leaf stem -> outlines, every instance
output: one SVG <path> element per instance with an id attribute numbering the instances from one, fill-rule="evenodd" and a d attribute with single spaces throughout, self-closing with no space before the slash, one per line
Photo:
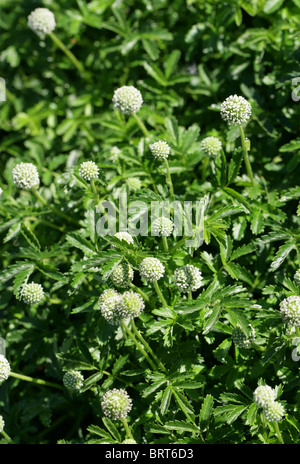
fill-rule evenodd
<path id="1" fill-rule="evenodd" d="M 278 438 L 282 445 L 283 443 L 284 445 L 284 441 L 281 434 L 278 422 L 275 422 L 275 428 L 276 434 Z"/>
<path id="2" fill-rule="evenodd" d="M 8 434 L 3 430 L 2 430 L 1 434 L 2 434 L 4 438 L 8 440 L 11 444 L 14 444 L 13 440 L 12 440 Z"/>
<path id="3" fill-rule="evenodd" d="M 144 338 L 140 332 L 137 328 L 133 319 L 132 318 L 131 322 L 133 330 L 135 334 L 147 349 L 157 363 L 161 368 L 163 371 L 167 371 L 165 367 L 152 349 Z"/>
<path id="4" fill-rule="evenodd" d="M 169 250 L 167 239 L 165 236 L 162 236 L 162 241 L 165 253 L 166 252 L 170 251 Z"/>
<path id="5" fill-rule="evenodd" d="M 174 197 L 174 190 L 171 176 L 169 164 L 167 159 L 165 159 L 165 163 L 167 172 L 167 178 L 166 180 L 169 187 L 171 196 Z"/>
<path id="6" fill-rule="evenodd" d="M 130 439 L 134 440 L 134 438 L 131 432 L 127 421 L 126 418 L 121 418 L 121 421 L 123 424 L 127 434 Z"/>
<path id="7" fill-rule="evenodd" d="M 50 208 L 55 213 L 67 221 L 77 225 L 78 226 L 79 225 L 77 221 L 73 220 L 72 218 L 60 211 L 55 207 L 51 205 L 48 204 L 48 203 L 41 195 L 36 189 L 32 189 L 31 191 L 37 199 L 42 205 Z"/>
<path id="8" fill-rule="evenodd" d="M 132 283 L 130 283 L 129 286 L 134 290 L 140 294 L 147 303 L 150 303 L 150 298 L 139 288 Z"/>
<path id="9" fill-rule="evenodd" d="M 70 60 L 75 67 L 77 68 L 80 73 L 84 74 L 85 70 L 83 65 L 82 64 L 74 55 L 64 44 L 64 43 L 52 32 L 49 34 L 54 43 L 63 51 Z"/>

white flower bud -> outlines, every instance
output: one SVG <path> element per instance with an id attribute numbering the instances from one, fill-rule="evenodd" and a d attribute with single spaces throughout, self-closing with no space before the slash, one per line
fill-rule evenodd
<path id="1" fill-rule="evenodd" d="M 154 158 L 161 160 L 169 158 L 168 157 L 170 152 L 170 148 L 167 142 L 160 140 L 160 141 L 153 143 L 155 144 L 150 145 L 150 149 Z"/>
<path id="2" fill-rule="evenodd" d="M 263 407 L 264 408 L 268 406 L 274 402 L 276 394 L 274 389 L 267 385 L 260 385 L 262 386 L 258 386 L 254 392 L 254 400 L 259 407 Z"/>
<path id="3" fill-rule="evenodd" d="M 34 188 L 38 188 L 40 181 L 38 172 L 36 167 L 31 163 L 24 163 L 22 162 L 14 167 L 13 172 L 12 170 L 13 181 L 18 187 L 25 190 L 29 190 Z"/>
<path id="4" fill-rule="evenodd" d="M 163 264 L 161 263 L 159 259 L 151 257 L 147 258 L 146 258 L 141 262 L 140 269 L 140 273 L 142 278 L 152 283 L 162 278 L 165 272 L 165 268 Z"/>
<path id="5" fill-rule="evenodd" d="M 250 332 L 248 338 L 245 334 L 240 325 L 238 325 L 233 329 L 232 334 L 232 338 L 234 343 L 241 348 L 249 348 L 252 344 L 255 338 L 255 331 L 249 323 Z"/>
<path id="6" fill-rule="evenodd" d="M 112 325 L 119 325 L 121 317 L 120 319 L 119 309 L 121 302 L 122 297 L 116 290 L 112 289 L 106 289 L 102 294 L 99 299 L 99 305 L 101 312 L 102 316 Z"/>
<path id="7" fill-rule="evenodd" d="M 83 385 L 84 379 L 83 375 L 78 371 L 74 370 L 70 370 L 65 373 L 63 377 L 63 383 L 66 388 L 70 391 L 75 392 L 79 392 Z"/>
<path id="8" fill-rule="evenodd" d="M 114 107 L 126 115 L 129 115 L 133 113 L 137 113 L 140 109 L 143 103 L 141 92 L 133 86 L 124 86 L 117 89 L 114 93 L 112 101 L 113 101 Z"/>
<path id="9" fill-rule="evenodd" d="M 222 148 L 222 144 L 220 140 L 216 137 L 211 136 L 204 138 L 201 142 L 201 147 L 203 151 L 206 155 L 212 156 L 216 156 L 220 152 Z"/>
<path id="10" fill-rule="evenodd" d="M 0 354 L 0 384 L 5 380 L 7 380 L 10 375 L 11 369 L 10 370 L 10 365 L 8 361 L 5 357 L 4 355 Z"/>
<path id="11" fill-rule="evenodd" d="M 284 299 L 280 304 L 280 313 L 282 318 L 287 324 L 291 326 L 295 326 L 299 327 L 300 325 L 300 296 L 293 295 Z"/>
<path id="12" fill-rule="evenodd" d="M 243 123 L 248 121 L 251 115 L 251 105 L 244 97 L 235 95 L 231 95 L 222 103 L 220 108 L 221 116 L 229 125 L 240 125 Z"/>
<path id="13" fill-rule="evenodd" d="M 159 217 L 153 221 L 152 228 L 152 232 L 156 235 L 166 237 L 170 236 L 172 232 L 174 227 L 174 223 L 169 219 L 165 217 Z"/>
<path id="14" fill-rule="evenodd" d="M 191 291 L 196 291 L 201 286 L 202 280 L 202 274 L 200 270 L 196 267 L 192 265 L 188 264 L 176 269 L 174 273 L 174 282 L 179 291 L 183 293 L 187 293 Z"/>
<path id="15" fill-rule="evenodd" d="M 132 407 L 132 401 L 126 391 L 122 389 L 117 389 L 113 388 L 115 389 L 110 390 L 104 394 L 102 399 L 101 406 L 105 416 L 113 420 L 118 420 L 126 417 L 130 411 Z"/>
<path id="16" fill-rule="evenodd" d="M 33 283 L 26 284 L 23 285 L 20 292 L 20 295 L 25 304 L 36 304 L 40 302 L 44 297 L 44 293 L 43 288 L 41 284 Z"/>
<path id="17" fill-rule="evenodd" d="M 54 15 L 49 9 L 45 8 L 37 8 L 32 11 L 28 17 L 28 26 L 42 39 L 44 39 L 46 35 L 54 31 L 56 24 Z"/>
<path id="18" fill-rule="evenodd" d="M 129 285 L 133 280 L 134 276 L 134 272 L 130 264 L 126 262 L 123 262 L 117 266 L 116 267 L 111 274 L 111 279 L 114 285 L 117 287 L 125 288 L 129 286 Z"/>
<path id="19" fill-rule="evenodd" d="M 99 169 L 95 162 L 91 161 L 87 161 L 82 163 L 81 164 L 79 170 L 79 174 L 84 180 L 89 181 L 97 179 L 99 174 Z"/>
<path id="20" fill-rule="evenodd" d="M 284 406 L 280 403 L 276 401 L 273 401 L 275 402 L 269 404 L 264 410 L 263 412 L 265 416 L 267 421 L 272 422 L 278 422 L 283 419 L 283 418 L 285 414 L 285 410 Z"/>

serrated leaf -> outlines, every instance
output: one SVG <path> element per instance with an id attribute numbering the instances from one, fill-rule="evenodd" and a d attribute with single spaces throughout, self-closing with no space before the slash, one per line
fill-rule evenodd
<path id="1" fill-rule="evenodd" d="M 175 430 L 180 432 L 184 432 L 199 433 L 199 431 L 198 427 L 192 424 L 189 424 L 189 423 L 177 420 L 172 421 L 166 422 L 165 427 L 166 428 L 170 430 Z"/>
<path id="2" fill-rule="evenodd" d="M 34 270 L 35 266 L 32 264 L 31 266 L 17 274 L 17 275 L 14 280 L 13 288 L 13 292 L 17 299 L 19 296 L 19 292 L 23 284 L 26 283 L 28 279 Z"/>
<path id="3" fill-rule="evenodd" d="M 72 245 L 73 246 L 79 249 L 87 256 L 92 256 L 96 254 L 96 252 L 94 246 L 86 239 L 78 233 L 74 232 L 69 234 L 66 237 L 66 241 Z"/>
<path id="4" fill-rule="evenodd" d="M 160 406 L 160 410 L 162 415 L 166 414 L 168 411 L 172 395 L 172 391 L 171 387 L 167 387 L 162 396 L 162 398 Z"/>
<path id="5" fill-rule="evenodd" d="M 247 406 L 243 405 L 226 405 L 222 406 L 219 406 L 215 409 L 214 414 L 217 417 L 221 416 L 223 420 L 224 421 L 228 423 L 229 425 L 233 423 L 247 408 Z"/>
<path id="6" fill-rule="evenodd" d="M 292 250 L 295 249 L 295 244 L 290 242 L 287 242 L 287 243 L 281 246 L 275 256 L 272 262 L 270 267 L 271 271 L 274 271 L 280 267 L 280 266 L 287 257 Z"/>
<path id="7" fill-rule="evenodd" d="M 40 251 L 41 249 L 40 243 L 34 233 L 28 228 L 26 224 L 23 223 L 21 227 L 21 232 L 23 236 L 31 247 L 37 251 Z"/>
<path id="8" fill-rule="evenodd" d="M 201 408 L 200 412 L 199 421 L 200 429 L 202 430 L 206 429 L 213 412 L 213 409 L 214 399 L 212 395 L 208 394 L 204 399 Z"/>

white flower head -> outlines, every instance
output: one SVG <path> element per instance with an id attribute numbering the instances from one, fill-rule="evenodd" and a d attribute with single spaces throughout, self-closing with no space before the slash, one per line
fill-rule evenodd
<path id="1" fill-rule="evenodd" d="M 0 417 L 0 433 L 4 430 L 5 424 L 4 420 L 1 414 Z"/>
<path id="2" fill-rule="evenodd" d="M 115 268 L 111 274 L 110 277 L 114 285 L 117 287 L 125 288 L 128 287 L 133 280 L 134 276 L 134 272 L 130 264 L 126 262 L 123 262 L 118 265 Z"/>
<path id="3" fill-rule="evenodd" d="M 132 401 L 126 391 L 122 389 L 117 389 L 113 389 L 108 391 L 104 394 L 101 402 L 101 406 L 105 416 L 113 420 L 118 420 L 126 417 L 130 411 L 132 407 Z"/>
<path id="4" fill-rule="evenodd" d="M 79 392 L 83 385 L 84 379 L 83 375 L 79 371 L 73 370 L 69 370 L 64 374 L 63 379 L 63 383 L 66 388 L 70 391 L 75 392 Z"/>
<path id="5" fill-rule="evenodd" d="M 124 241 L 129 244 L 134 244 L 134 242 L 133 238 L 131 234 L 125 231 L 120 231 L 122 232 L 118 232 L 113 236 L 115 237 L 121 241 Z"/>
<path id="6" fill-rule="evenodd" d="M 168 158 L 170 151 L 170 147 L 167 143 L 167 142 L 161 140 L 157 142 L 156 142 L 151 145 L 150 144 L 150 149 L 154 158 L 161 160 L 166 159 Z"/>
<path id="7" fill-rule="evenodd" d="M 254 400 L 259 407 L 263 407 L 264 408 L 268 406 L 274 402 L 276 397 L 276 392 L 274 389 L 267 385 L 260 385 L 262 386 L 258 386 L 254 392 L 253 396 Z"/>
<path id="8" fill-rule="evenodd" d="M 204 138 L 201 142 L 201 147 L 203 151 L 206 155 L 213 156 L 213 157 L 218 155 L 222 148 L 222 144 L 220 140 L 216 137 L 212 136 L 211 136 Z"/>
<path id="9" fill-rule="evenodd" d="M 265 407 L 263 412 L 265 416 L 267 421 L 272 422 L 278 422 L 283 419 L 283 418 L 285 414 L 285 409 L 283 405 L 279 402 L 278 401 L 274 401 Z"/>
<path id="10" fill-rule="evenodd" d="M 11 367 L 10 369 L 10 364 L 4 355 L 0 354 L 0 384 L 5 380 L 7 380 L 10 375 Z"/>
<path id="11" fill-rule="evenodd" d="M 133 86 L 124 86 L 114 91 L 113 99 L 112 100 L 115 108 L 116 108 L 124 114 L 128 116 L 133 113 L 137 113 L 140 109 L 143 103 L 143 99 L 140 91 Z"/>
<path id="12" fill-rule="evenodd" d="M 165 217 L 160 217 L 156 219 L 155 219 L 152 224 L 152 231 L 156 236 L 160 236 L 167 237 L 171 235 L 173 231 L 174 227 L 174 222 L 169 219 Z"/>
<path id="13" fill-rule="evenodd" d="M 85 161 L 87 162 L 82 162 L 79 169 L 79 174 L 84 180 L 89 181 L 97 179 L 99 174 L 99 169 L 95 162 L 91 161 Z"/>
<path id="14" fill-rule="evenodd" d="M 295 295 L 285 298 L 280 304 L 280 313 L 282 318 L 288 325 L 300 327 L 300 296 Z"/>
<path id="15" fill-rule="evenodd" d="M 242 348 L 248 348 L 251 346 L 254 341 L 255 337 L 255 331 L 253 327 L 249 324 L 249 336 L 246 336 L 246 335 L 242 329 L 242 328 L 239 324 L 233 329 L 232 334 L 232 338 L 233 342 L 239 347 Z"/>
<path id="16" fill-rule="evenodd" d="M 231 95 L 225 99 L 220 108 L 221 116 L 229 125 L 240 125 L 248 121 L 251 115 L 251 105 L 244 97 L 236 95 Z"/>
<path id="17" fill-rule="evenodd" d="M 195 291 L 201 287 L 202 281 L 202 274 L 200 270 L 196 267 L 192 265 L 188 264 L 176 269 L 174 272 L 174 282 L 179 291 L 183 293 L 187 293 L 191 291 Z"/>
<path id="18" fill-rule="evenodd" d="M 135 318 L 139 316 L 145 308 L 145 304 L 143 299 L 137 292 L 131 291 L 127 291 L 123 293 L 121 303 L 119 309 L 120 318 L 121 317 L 125 319 L 128 318 Z"/>
<path id="19" fill-rule="evenodd" d="M 54 15 L 49 9 L 45 8 L 37 8 L 32 11 L 28 17 L 28 26 L 42 39 L 44 39 L 46 35 L 54 31 L 56 24 Z"/>
<path id="20" fill-rule="evenodd" d="M 13 172 L 12 170 L 13 181 L 15 185 L 22 189 L 27 190 L 38 188 L 40 182 L 39 179 L 39 175 L 36 167 L 31 163 L 24 163 L 22 162 L 14 167 Z"/>
<path id="21" fill-rule="evenodd" d="M 121 305 L 122 295 L 117 292 L 116 290 L 112 289 L 106 289 L 101 295 L 99 299 L 99 305 L 102 316 L 106 319 L 109 324 L 114 325 L 118 325 L 121 319 L 119 311 L 120 305 Z"/>
<path id="22" fill-rule="evenodd" d="M 165 272 L 165 268 L 164 266 L 159 259 L 151 257 L 148 257 L 143 259 L 140 266 L 140 272 L 141 276 L 143 279 L 152 283 L 159 280 L 161 278 L 162 278 Z"/>
<path id="23" fill-rule="evenodd" d="M 20 294 L 21 298 L 25 304 L 36 304 L 40 302 L 44 297 L 44 291 L 42 285 L 33 282 L 28 284 L 24 284 L 21 289 Z"/>

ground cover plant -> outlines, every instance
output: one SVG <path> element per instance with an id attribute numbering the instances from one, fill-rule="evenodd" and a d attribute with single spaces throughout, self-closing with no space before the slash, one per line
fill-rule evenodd
<path id="1" fill-rule="evenodd" d="M 134 444 L 283 444 L 300 444 L 299 386 L 300 304 L 299 161 L 299 48 L 300 0 L 219 0 L 140 0 L 77 0 L 43 1 L 1 0 L 0 205 L 0 422 L 1 444 Z"/>

